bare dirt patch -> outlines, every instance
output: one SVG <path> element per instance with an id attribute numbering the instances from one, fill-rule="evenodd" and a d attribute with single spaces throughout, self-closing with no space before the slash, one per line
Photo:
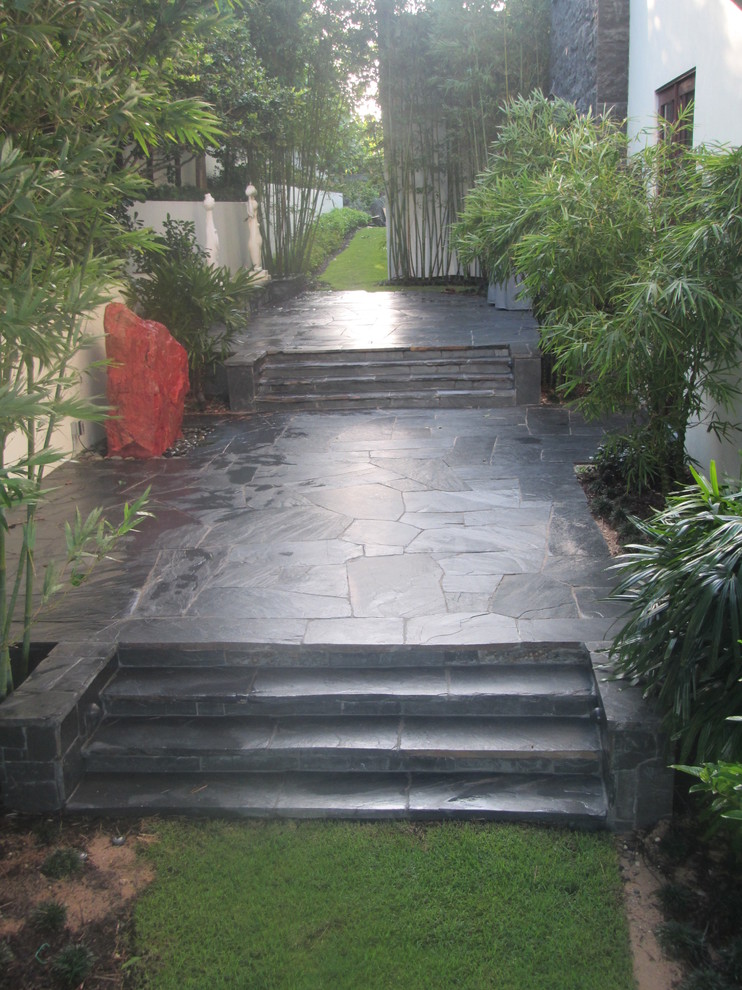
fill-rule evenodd
<path id="1" fill-rule="evenodd" d="M 84 980 L 84 988 L 123 988 L 128 947 L 128 930 L 131 907 L 137 894 L 154 878 L 150 865 L 137 853 L 143 844 L 153 839 L 143 822 L 129 822 L 119 830 L 115 822 L 42 819 L 22 819 L 8 814 L 0 823 L 0 986 L 21 990 L 40 990 L 61 986 L 52 969 L 61 951 L 69 945 L 85 945 L 96 958 L 90 975 Z M 51 879 L 43 873 L 54 850 L 68 850 L 77 856 L 79 864 L 72 875 Z M 62 906 L 67 916 L 59 929 L 49 928 L 39 917 L 39 909 L 51 902 Z M 69 861 L 74 862 L 74 855 L 67 853 Z"/>
<path id="2" fill-rule="evenodd" d="M 624 887 L 624 899 L 628 921 L 637 990 L 672 990 L 682 977 L 683 971 L 679 964 L 667 958 L 663 953 L 655 934 L 658 926 L 664 919 L 658 900 L 658 892 L 666 879 L 646 856 L 644 851 L 647 845 L 659 844 L 667 826 L 663 823 L 647 835 L 634 834 L 620 837 L 618 841 L 619 861 Z"/>

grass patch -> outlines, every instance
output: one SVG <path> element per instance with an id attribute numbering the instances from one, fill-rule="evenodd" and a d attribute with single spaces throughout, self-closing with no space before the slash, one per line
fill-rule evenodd
<path id="1" fill-rule="evenodd" d="M 134 949 L 140 960 L 137 987 L 163 990 L 211 989 L 290 990 L 381 990 L 387 988 L 534 990 L 631 990 L 633 978 L 617 861 L 612 841 L 607 835 L 472 823 L 411 824 L 326 822 L 277 823 L 167 822 L 158 825 L 159 841 L 148 848 L 158 877 L 137 903 L 134 919 Z"/>
<path id="2" fill-rule="evenodd" d="M 377 227 L 367 227 L 357 231 L 345 249 L 329 263 L 321 277 L 320 284 L 336 291 L 362 290 L 371 291 L 386 291 L 390 287 L 379 284 L 387 279 L 386 229 Z"/>

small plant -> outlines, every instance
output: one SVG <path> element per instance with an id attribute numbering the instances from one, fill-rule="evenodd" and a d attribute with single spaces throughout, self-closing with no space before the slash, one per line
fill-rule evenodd
<path id="1" fill-rule="evenodd" d="M 66 923 L 67 917 L 67 907 L 54 899 L 42 902 L 35 907 L 31 915 L 31 922 L 34 927 L 40 931 L 50 933 L 57 932 L 63 929 Z"/>
<path id="2" fill-rule="evenodd" d="M 680 984 L 678 990 L 733 990 L 733 988 L 719 972 L 711 967 L 704 967 L 701 969 L 695 970 L 684 978 Z"/>
<path id="3" fill-rule="evenodd" d="M 55 977 L 62 987 L 71 989 L 78 986 L 89 974 L 95 962 L 95 956 L 83 943 L 69 945 L 61 950 L 52 964 L 52 972 Z"/>
<path id="4" fill-rule="evenodd" d="M 738 935 L 729 942 L 719 953 L 720 963 L 722 970 L 728 979 L 737 983 L 742 983 L 742 935 Z"/>
<path id="5" fill-rule="evenodd" d="M 711 812 L 722 818 L 742 823 L 742 763 L 734 763 L 720 762 L 718 763 L 707 763 L 701 766 L 675 765 L 675 768 L 697 778 L 698 782 L 690 788 L 690 793 L 705 793 L 713 797 L 710 808 Z"/>
<path id="6" fill-rule="evenodd" d="M 670 920 L 661 924 L 656 928 L 656 934 L 659 942 L 664 951 L 672 958 L 684 961 L 694 966 L 702 966 L 708 963 L 708 950 L 704 934 L 689 923 Z"/>
<path id="7" fill-rule="evenodd" d="M 692 915 L 697 905 L 698 894 L 683 884 L 667 883 L 658 888 L 657 895 L 665 914 L 678 921 L 687 919 Z"/>
<path id="8" fill-rule="evenodd" d="M 60 820 L 45 818 L 34 823 L 32 827 L 32 831 L 35 838 L 39 845 L 48 846 L 53 844 L 60 837 L 61 825 Z"/>
<path id="9" fill-rule="evenodd" d="M 0 944 L 0 981 L 2 981 L 4 971 L 11 965 L 15 958 L 12 949 L 7 941 L 1 939 Z"/>
<path id="10" fill-rule="evenodd" d="M 709 481 L 692 471 L 696 483 L 669 497 L 666 508 L 655 513 L 648 521 L 637 522 L 643 543 L 630 546 L 627 555 L 616 565 L 621 577 L 613 596 L 627 605 L 627 621 L 614 640 L 612 650 L 619 672 L 646 687 L 646 695 L 656 698 L 670 736 L 679 742 L 680 760 L 731 760 L 739 756 L 742 736 L 727 719 L 742 709 L 742 649 L 742 490 L 737 486 L 720 484 L 712 461 Z"/>
<path id="11" fill-rule="evenodd" d="M 206 374 L 219 361 L 228 356 L 230 344 L 236 332 L 246 324 L 245 303 L 254 286 L 254 276 L 244 268 L 232 274 L 227 267 L 217 267 L 209 263 L 207 253 L 198 245 L 193 222 L 172 220 L 168 214 L 162 237 L 155 238 L 155 246 L 139 255 L 137 261 L 138 275 L 129 280 L 126 296 L 129 303 L 135 305 L 145 318 L 162 322 L 185 349 L 188 355 L 191 378 L 191 390 L 199 405 L 205 405 L 204 386 Z"/>
<path id="12" fill-rule="evenodd" d="M 54 851 L 47 856 L 42 864 L 41 871 L 43 875 L 51 879 L 63 879 L 81 873 L 83 862 L 79 851 L 68 847 L 63 847 Z"/>

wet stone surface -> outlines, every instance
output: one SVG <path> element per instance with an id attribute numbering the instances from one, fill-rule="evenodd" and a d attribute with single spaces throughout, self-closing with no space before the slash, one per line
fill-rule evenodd
<path id="1" fill-rule="evenodd" d="M 615 628 L 615 609 L 602 601 L 611 586 L 610 558 L 574 475 L 574 463 L 587 460 L 602 437 L 602 429 L 563 409 L 544 407 L 503 410 L 405 410 L 210 417 L 202 441 L 175 459 L 88 461 L 67 464 L 54 472 L 55 489 L 40 514 L 39 546 L 62 551 L 62 527 L 77 505 L 83 514 L 100 504 L 115 516 L 121 503 L 151 486 L 150 517 L 87 582 L 41 616 L 35 635 L 48 641 L 95 636 L 139 642 L 450 643 L 605 640 Z"/>

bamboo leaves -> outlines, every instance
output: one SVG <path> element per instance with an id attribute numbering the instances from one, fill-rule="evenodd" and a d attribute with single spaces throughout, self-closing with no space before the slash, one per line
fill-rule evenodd
<path id="1" fill-rule="evenodd" d="M 147 240 L 119 223 L 122 204 L 143 191 L 145 180 L 124 166 L 127 147 L 136 143 L 149 149 L 167 141 L 202 143 L 219 135 L 218 123 L 202 102 L 171 99 L 169 71 L 183 25 L 194 26 L 202 8 L 201 0 L 183 0 L 158 6 L 157 18 L 147 0 L 125 6 L 116 0 L 9 0 L 0 19 L 0 300 L 0 657 L 0 699 L 13 687 L 10 646 L 21 639 L 21 677 L 29 655 L 31 627 L 39 602 L 34 583 L 45 562 L 36 560 L 35 515 L 45 495 L 44 472 L 63 456 L 54 446 L 56 429 L 65 417 L 100 420 L 106 411 L 76 396 L 80 378 L 72 359 L 88 343 L 84 323 L 94 308 L 110 298 L 131 244 Z M 111 526 L 99 515 L 74 521 L 69 531 L 66 564 L 49 570 L 43 594 L 58 590 L 63 575 L 78 584 L 88 572 L 88 565 L 109 552 L 115 540 L 129 532 L 143 515 L 141 498 L 125 509 L 121 526 Z M 130 17 L 134 5 L 147 17 L 135 27 Z"/>
<path id="2" fill-rule="evenodd" d="M 466 261 L 478 256 L 496 281 L 518 273 L 542 323 L 542 346 L 562 376 L 562 388 L 589 416 L 622 410 L 636 418 L 627 479 L 639 488 L 652 484 L 665 490 L 683 475 L 686 426 L 709 398 L 721 408 L 710 425 L 721 433 L 728 427 L 723 414 L 736 392 L 733 376 L 742 321 L 742 288 L 739 277 L 742 228 L 738 216 L 742 152 L 725 149 L 679 149 L 668 144 L 649 146 L 630 157 L 627 138 L 619 122 L 606 118 L 579 117 L 572 105 L 536 93 L 511 105 L 488 168 L 472 191 L 455 232 L 459 253 Z"/>

